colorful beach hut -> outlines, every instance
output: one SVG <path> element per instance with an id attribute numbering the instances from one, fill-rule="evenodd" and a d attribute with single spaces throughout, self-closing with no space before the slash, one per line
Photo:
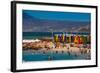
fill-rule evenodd
<path id="1" fill-rule="evenodd" d="M 75 36 L 71 35 L 71 43 L 75 42 L 74 41 L 74 37 Z"/>
<path id="2" fill-rule="evenodd" d="M 91 36 L 89 36 L 91 35 L 87 36 L 87 44 L 90 44 L 91 42 Z"/>
<path id="3" fill-rule="evenodd" d="M 77 44 L 78 44 L 78 36 L 75 36 L 74 39 L 74 43 Z"/>
<path id="4" fill-rule="evenodd" d="M 75 44 L 83 44 L 83 38 L 80 36 L 75 36 L 74 41 Z"/>
<path id="5" fill-rule="evenodd" d="M 71 43 L 71 36 L 67 35 L 69 36 L 66 36 L 66 41 L 67 43 Z"/>
<path id="6" fill-rule="evenodd" d="M 59 42 L 62 42 L 62 35 L 58 35 L 58 38 Z"/>
<path id="7" fill-rule="evenodd" d="M 65 35 L 63 34 L 62 34 L 62 41 L 63 43 L 65 39 Z"/>
<path id="8" fill-rule="evenodd" d="M 54 41 L 57 42 L 58 42 L 58 35 L 56 33 L 54 36 Z"/>

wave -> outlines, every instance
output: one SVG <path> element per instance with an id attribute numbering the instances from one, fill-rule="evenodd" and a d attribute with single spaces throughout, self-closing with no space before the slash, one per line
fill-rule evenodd
<path id="1" fill-rule="evenodd" d="M 28 39 L 30 40 L 23 40 L 23 42 L 37 42 L 41 40 L 37 39 L 30 39 L 32 40 Z"/>

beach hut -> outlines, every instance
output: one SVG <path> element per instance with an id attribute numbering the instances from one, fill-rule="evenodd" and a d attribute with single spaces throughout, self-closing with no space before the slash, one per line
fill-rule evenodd
<path id="1" fill-rule="evenodd" d="M 58 42 L 58 35 L 56 33 L 54 36 L 54 41 L 57 42 Z"/>
<path id="2" fill-rule="evenodd" d="M 80 42 L 80 37 L 76 35 L 74 39 L 75 46 L 78 47 Z"/>
<path id="3" fill-rule="evenodd" d="M 81 37 L 80 35 L 81 39 L 81 44 L 84 44 L 86 42 L 85 38 L 86 37 L 82 35 Z"/>
<path id="4" fill-rule="evenodd" d="M 71 43 L 75 42 L 74 41 L 74 36 L 72 34 L 71 39 Z"/>
<path id="5" fill-rule="evenodd" d="M 62 37 L 62 42 L 64 42 L 65 36 L 63 32 Z"/>
<path id="6" fill-rule="evenodd" d="M 74 41 L 75 44 L 83 44 L 83 37 L 81 36 L 75 36 Z"/>
<path id="7" fill-rule="evenodd" d="M 66 34 L 66 43 L 68 43 L 68 36 Z"/>
<path id="8" fill-rule="evenodd" d="M 83 44 L 83 40 L 82 36 L 79 36 L 79 44 Z"/>
<path id="9" fill-rule="evenodd" d="M 62 42 L 62 35 L 58 35 L 58 38 L 59 42 Z"/>
<path id="10" fill-rule="evenodd" d="M 84 36 L 84 44 L 87 44 L 87 36 Z"/>
<path id="11" fill-rule="evenodd" d="M 56 42 L 56 35 L 54 35 L 53 40 L 54 38 L 54 42 Z"/>
<path id="12" fill-rule="evenodd" d="M 75 36 L 74 39 L 74 43 L 77 44 L 78 44 L 78 36 Z"/>
<path id="13" fill-rule="evenodd" d="M 69 36 L 66 36 L 66 41 L 67 43 L 71 43 L 71 36 L 67 35 Z"/>
<path id="14" fill-rule="evenodd" d="M 71 43 L 71 36 L 69 36 L 69 43 Z"/>
<path id="15" fill-rule="evenodd" d="M 87 37 L 87 44 L 90 44 L 91 42 L 91 36 L 89 34 Z"/>
<path id="16" fill-rule="evenodd" d="M 64 38 L 64 42 L 65 44 L 67 40 L 67 36 L 65 34 Z"/>

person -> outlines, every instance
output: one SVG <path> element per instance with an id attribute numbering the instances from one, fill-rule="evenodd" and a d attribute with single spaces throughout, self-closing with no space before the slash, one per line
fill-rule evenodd
<path id="1" fill-rule="evenodd" d="M 48 56 L 48 60 L 52 60 L 51 56 Z"/>
<path id="2" fill-rule="evenodd" d="M 68 55 L 70 55 L 70 51 L 68 51 Z"/>

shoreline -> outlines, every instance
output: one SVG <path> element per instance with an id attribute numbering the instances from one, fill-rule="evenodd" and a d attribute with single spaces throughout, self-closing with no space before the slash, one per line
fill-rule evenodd
<path id="1" fill-rule="evenodd" d="M 28 41 L 28 43 L 33 42 L 37 42 L 41 40 L 37 39 L 31 39 L 25 40 L 25 38 L 22 42 L 26 43 L 25 42 L 27 43 Z"/>

